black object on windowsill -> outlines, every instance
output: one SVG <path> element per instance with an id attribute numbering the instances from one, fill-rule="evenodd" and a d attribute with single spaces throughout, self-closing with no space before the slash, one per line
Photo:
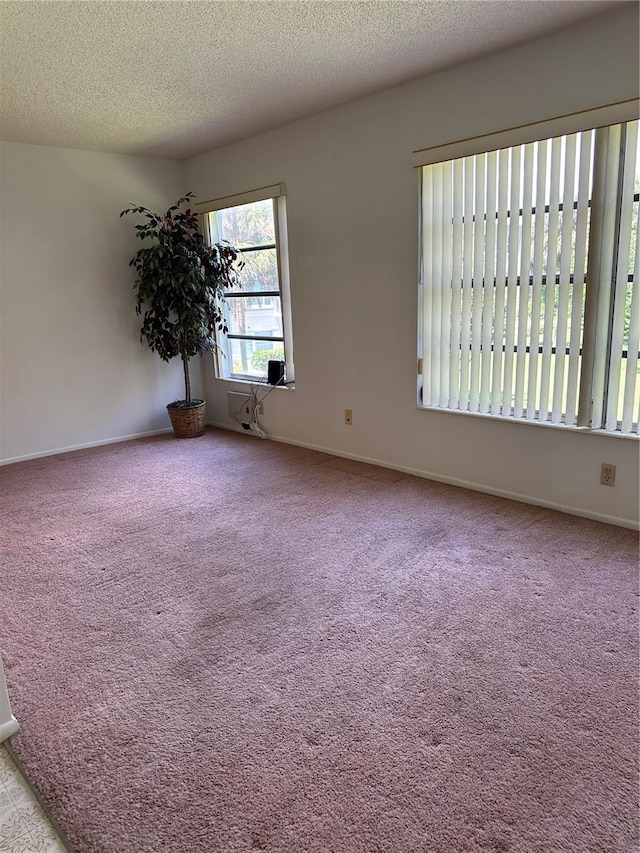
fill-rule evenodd
<path id="1" fill-rule="evenodd" d="M 284 385 L 285 365 L 284 361 L 273 360 L 269 360 L 268 365 L 267 382 L 271 385 Z"/>

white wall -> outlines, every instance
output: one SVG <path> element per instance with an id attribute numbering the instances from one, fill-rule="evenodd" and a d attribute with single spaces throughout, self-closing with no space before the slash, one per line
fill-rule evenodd
<path id="1" fill-rule="evenodd" d="M 180 362 L 165 364 L 138 341 L 139 321 L 134 312 L 133 272 L 127 264 L 140 244 L 133 237 L 133 220 L 118 215 L 130 202 L 163 210 L 184 192 L 181 164 L 168 161 L 4 142 L 0 149 L 1 184 L 0 193 L 1 274 L 0 279 L 0 461 L 7 461 L 169 428 L 165 404 L 183 395 Z M 196 367 L 196 390 L 201 371 Z"/>
<path id="2" fill-rule="evenodd" d="M 586 515 L 632 523 L 638 517 L 638 442 L 630 439 L 570 433 L 549 427 L 505 423 L 458 415 L 420 410 L 416 408 L 416 360 L 418 179 L 410 164 L 412 150 L 633 97 L 638 95 L 638 9 L 630 7 L 549 38 L 460 67 L 192 159 L 187 165 L 190 186 L 202 200 L 285 181 L 287 192 L 296 376 L 296 391 L 276 390 L 265 403 L 264 425 L 273 436 L 420 472 L 426 475 L 562 507 Z M 225 393 L 238 384 L 217 380 L 206 370 L 211 421 L 230 426 Z M 618 465 L 616 488 L 599 486 L 599 468 L 603 460 Z M 353 408 L 354 426 L 343 425 L 343 408 Z"/>

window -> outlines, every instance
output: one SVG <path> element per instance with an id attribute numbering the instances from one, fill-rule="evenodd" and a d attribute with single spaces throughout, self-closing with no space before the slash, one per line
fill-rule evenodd
<path id="1" fill-rule="evenodd" d="M 637 246 L 640 181 L 640 152 L 637 120 L 555 135 L 540 135 L 549 125 L 519 129 L 524 141 L 502 146 L 500 142 L 513 139 L 513 132 L 416 153 L 414 163 L 422 166 L 422 193 L 419 376 L 419 404 L 426 407 L 538 422 L 588 427 L 621 434 L 638 434 L 640 399 L 640 280 Z M 578 117 L 578 125 L 590 120 Z"/>
<path id="2" fill-rule="evenodd" d="M 211 242 L 227 241 L 241 250 L 245 265 L 239 276 L 241 287 L 225 292 L 224 311 L 229 333 L 219 339 L 220 351 L 217 355 L 217 375 L 222 378 L 257 381 L 266 379 L 268 360 L 285 361 L 285 377 L 289 385 L 293 380 L 292 342 L 288 288 L 288 269 L 286 261 L 285 202 L 281 184 L 247 193 L 198 205 L 205 218 L 206 232 Z"/>

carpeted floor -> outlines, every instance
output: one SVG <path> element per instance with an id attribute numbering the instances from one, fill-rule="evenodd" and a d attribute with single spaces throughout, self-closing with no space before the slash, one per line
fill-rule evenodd
<path id="1" fill-rule="evenodd" d="M 212 430 L 199 440 L 179 442 L 164 436 L 0 468 L 1 530 L 0 641 L 14 710 L 23 727 L 12 746 L 78 853 L 540 853 L 633 853 L 638 845 L 638 536 L 630 531 L 507 501 L 308 451 Z"/>

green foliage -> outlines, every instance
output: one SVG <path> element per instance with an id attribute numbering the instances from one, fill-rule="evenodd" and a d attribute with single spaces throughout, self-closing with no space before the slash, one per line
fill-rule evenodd
<path id="1" fill-rule="evenodd" d="M 139 249 L 130 262 L 138 275 L 134 285 L 137 314 L 142 316 L 141 339 L 166 362 L 177 356 L 182 359 L 185 373 L 185 400 L 191 401 L 188 362 L 193 355 L 217 349 L 216 332 L 227 333 L 222 308 L 225 290 L 239 287 L 238 272 L 244 264 L 239 250 L 225 242 L 208 246 L 199 230 L 197 213 L 189 208 L 181 210 L 195 195 L 189 192 L 161 215 L 140 206 L 133 206 L 122 211 L 120 215 L 137 214 L 147 220 L 135 226 L 136 234 L 141 240 L 150 240 L 151 244 Z"/>
<path id="2" fill-rule="evenodd" d="M 271 349 L 259 350 L 253 353 L 251 357 L 251 365 L 255 373 L 263 373 L 266 375 L 268 367 L 268 360 L 283 360 L 284 356 L 284 351 L 282 345 L 275 349 Z"/>

